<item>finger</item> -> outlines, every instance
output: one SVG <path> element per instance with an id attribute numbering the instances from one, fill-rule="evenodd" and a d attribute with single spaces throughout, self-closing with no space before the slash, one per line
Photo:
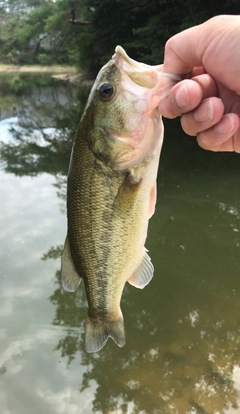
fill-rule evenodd
<path id="1" fill-rule="evenodd" d="M 174 86 L 170 92 L 169 97 L 170 104 L 172 109 L 177 115 L 181 115 L 192 110 L 198 106 L 203 98 L 203 92 L 200 84 L 192 80 L 185 80 Z"/>
<path id="2" fill-rule="evenodd" d="M 206 73 L 206 72 L 203 66 L 199 67 L 197 67 L 193 68 L 191 72 L 190 73 L 190 78 L 192 78 L 196 76 L 201 75 L 205 73 Z"/>
<path id="3" fill-rule="evenodd" d="M 167 118 L 172 119 L 177 117 L 178 115 L 178 114 L 174 112 L 171 106 L 169 99 L 169 97 L 167 96 L 162 99 L 159 104 L 159 110 L 162 115 Z"/>
<path id="4" fill-rule="evenodd" d="M 211 128 L 205 131 L 201 131 L 197 136 L 198 143 L 202 148 L 213 151 L 233 151 L 240 152 L 240 134 L 239 129 L 240 123 L 238 115 L 232 113 L 224 115 L 220 121 L 215 125 Z"/>
<path id="5" fill-rule="evenodd" d="M 181 115 L 186 112 L 190 111 L 197 107 L 201 101 L 203 97 L 203 92 L 200 84 L 199 83 L 189 79 L 190 80 L 184 80 L 175 85 L 171 90 L 168 96 L 164 98 L 160 101 L 159 106 L 160 111 L 165 117 L 172 118 Z"/>
<path id="6" fill-rule="evenodd" d="M 194 109 L 200 104 L 201 100 L 211 96 L 216 96 L 218 92 L 216 84 L 214 80 L 210 75 L 206 74 L 202 74 L 190 79 L 184 80 L 175 85 L 171 90 L 168 97 L 170 98 L 166 97 L 160 102 L 159 107 L 161 113 L 165 116 L 169 118 L 173 118 L 177 115 L 181 115 Z"/>
<path id="7" fill-rule="evenodd" d="M 217 84 L 211 75 L 204 73 L 205 74 L 198 75 L 193 77 L 192 80 L 196 82 L 200 85 L 202 89 L 203 95 L 202 99 L 204 99 L 213 96 L 219 96 Z"/>
<path id="8" fill-rule="evenodd" d="M 212 127 L 220 121 L 223 116 L 224 112 L 224 106 L 220 98 L 212 97 L 204 100 L 201 103 L 195 110 L 190 112 L 183 115 L 181 119 L 181 124 L 183 129 L 187 134 L 191 136 L 195 136 L 201 132 L 207 130 Z"/>

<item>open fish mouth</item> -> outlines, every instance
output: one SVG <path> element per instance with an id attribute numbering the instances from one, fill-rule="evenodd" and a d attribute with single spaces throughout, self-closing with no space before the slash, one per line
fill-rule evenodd
<path id="1" fill-rule="evenodd" d="M 157 84 L 160 77 L 167 77 L 171 79 L 176 82 L 182 80 L 182 76 L 167 73 L 163 72 L 163 64 L 157 65 L 152 66 L 147 64 L 136 61 L 128 56 L 124 49 L 118 45 L 115 49 L 115 53 L 112 58 L 115 62 L 116 66 L 123 72 L 125 72 L 134 83 L 140 86 L 150 89 L 154 88 Z"/>
<path id="2" fill-rule="evenodd" d="M 112 59 L 115 60 L 116 65 L 121 71 L 126 73 L 132 81 L 140 86 L 150 89 L 154 87 L 158 80 L 158 76 L 157 71 L 162 71 L 162 65 L 154 66 L 155 67 L 139 62 L 138 62 L 128 56 L 124 49 L 120 46 L 117 46 L 115 50 L 115 54 Z"/>

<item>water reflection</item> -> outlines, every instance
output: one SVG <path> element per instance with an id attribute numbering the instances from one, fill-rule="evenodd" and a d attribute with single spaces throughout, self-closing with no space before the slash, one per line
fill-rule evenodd
<path id="1" fill-rule="evenodd" d="M 11 312 L 24 308 L 25 298 L 35 296 L 30 308 L 34 313 L 34 324 L 39 324 L 39 331 L 33 330 L 29 310 L 24 314 L 28 323 L 27 333 L 14 341 L 3 332 L 1 339 L 6 342 L 6 350 L 0 357 L 0 378 L 10 381 L 8 376 L 26 375 L 25 365 L 30 370 L 35 348 L 42 353 L 45 349 L 47 363 L 42 374 L 41 369 L 44 360 L 37 354 L 39 372 L 35 373 L 36 382 L 30 392 L 37 389 L 38 398 L 46 404 L 40 411 L 56 413 L 62 412 L 77 413 L 82 406 L 81 413 L 158 414 L 188 414 L 239 413 L 240 391 L 240 293 L 239 284 L 240 206 L 238 193 L 240 170 L 239 156 L 232 154 L 213 154 L 199 149 L 192 139 L 186 138 L 179 129 L 178 122 L 166 122 L 166 133 L 159 174 L 157 211 L 150 224 L 148 245 L 155 268 L 155 275 L 150 285 L 140 292 L 129 285 L 125 287 L 122 303 L 127 335 L 127 345 L 120 350 L 111 340 L 100 353 L 90 355 L 85 353 L 83 341 L 85 316 L 87 307 L 84 289 L 80 287 L 75 294 L 64 292 L 60 283 L 60 258 L 62 247 L 59 242 L 51 246 L 46 239 L 42 247 L 42 264 L 52 263 L 53 285 L 47 279 L 40 289 L 39 258 L 31 254 L 25 262 L 21 275 L 26 269 L 27 260 L 32 262 L 28 277 L 34 280 L 34 288 L 28 291 L 17 281 L 17 290 L 12 291 L 7 283 L 1 297 L 2 305 L 10 306 L 7 298 L 17 294 L 21 299 L 17 307 L 12 299 Z M 49 116 L 51 102 L 47 100 L 37 101 L 36 96 L 44 96 L 44 92 L 34 92 L 35 85 L 28 97 L 26 121 L 12 127 L 11 138 L 1 145 L 1 156 L 5 173 L 14 173 L 18 178 L 27 175 L 40 178 L 47 173 L 54 179 L 45 181 L 46 189 L 55 184 L 60 198 L 64 201 L 66 177 L 70 150 L 84 101 L 80 91 L 66 92 L 69 97 L 67 105 L 56 99 L 57 92 L 49 92 L 49 84 L 44 80 L 47 96 L 54 96 L 54 117 Z M 6 98 L 8 89 L 15 107 L 22 94 L 24 107 L 26 86 L 22 79 L 17 89 L 18 82 L 14 81 L 4 89 Z M 43 296 L 49 299 L 52 326 L 45 326 Z M 44 205 L 38 213 L 37 223 L 41 214 L 53 218 L 57 211 Z M 31 124 L 30 108 L 34 108 L 34 117 L 40 113 L 37 123 Z M 13 266 L 16 271 L 21 267 L 16 254 L 16 262 Z M 16 192 L 12 186 L 10 193 L 14 203 Z M 6 317 L 7 308 L 1 307 L 2 317 Z M 3 228 L 7 237 L 11 237 L 9 228 Z M 68 385 L 60 387 L 63 376 Z M 54 362 L 54 354 L 59 355 L 59 361 Z M 35 133 L 38 123 L 42 127 Z M 53 226 L 57 230 L 59 219 Z M 31 217 L 25 217 L 32 223 Z"/>
<path id="2" fill-rule="evenodd" d="M 85 353 L 83 343 L 84 317 L 86 305 L 82 290 L 78 290 L 75 302 L 63 293 L 60 284 L 60 276 L 58 272 L 59 287 L 50 298 L 57 308 L 54 323 L 70 327 L 80 326 L 79 333 L 68 331 L 65 337 L 59 341 L 57 348 L 61 350 L 62 357 L 68 357 L 69 364 L 80 350 L 81 355 L 81 364 L 86 366 L 86 371 L 83 376 L 81 391 L 86 390 L 93 379 L 99 384 L 94 397 L 93 412 L 150 413 L 191 413 L 238 412 L 229 410 L 233 408 L 238 409 L 239 387 L 240 360 L 239 317 L 239 307 L 237 302 L 227 311 L 225 306 L 230 301 L 218 294 L 214 304 L 214 295 L 209 295 L 211 300 L 198 303 L 198 309 L 192 310 L 191 303 L 182 304 L 183 298 L 159 309 L 155 306 L 151 306 L 152 295 L 149 290 L 144 301 L 145 305 L 141 312 L 137 311 L 144 304 L 136 297 L 132 298 L 131 287 L 124 293 L 123 308 L 126 315 L 126 324 L 128 331 L 127 346 L 119 352 L 111 343 L 99 354 L 89 356 Z M 237 299 L 234 291 L 231 296 L 232 301 Z M 192 292 L 194 300 L 198 297 Z M 132 409 L 128 412 L 130 402 Z M 160 310 L 163 314 L 159 315 Z"/>
<path id="3" fill-rule="evenodd" d="M 9 114 L 15 113 L 17 117 L 13 119 L 10 131 L 12 139 L 11 142 L 3 142 L 1 145 L 1 159 L 5 164 L 5 171 L 13 173 L 17 175 L 35 175 L 44 172 L 57 176 L 57 174 L 66 175 L 68 169 L 69 155 L 76 130 L 86 99 L 87 91 L 83 91 L 76 87 L 72 87 L 68 84 L 64 85 L 49 77 L 24 76 L 14 75 L 14 79 L 4 76 L 0 78 L 0 82 L 1 92 L 3 99 L 1 103 L 2 110 L 1 117 L 9 118 Z"/>

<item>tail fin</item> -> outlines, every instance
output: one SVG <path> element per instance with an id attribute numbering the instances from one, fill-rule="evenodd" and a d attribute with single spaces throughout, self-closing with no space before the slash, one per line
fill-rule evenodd
<path id="1" fill-rule="evenodd" d="M 123 347 L 125 344 L 125 332 L 123 319 L 122 315 L 117 321 L 110 321 L 112 322 L 101 320 L 96 320 L 92 319 L 88 316 L 86 320 L 85 348 L 87 352 L 91 353 L 96 352 L 102 349 L 106 343 L 109 337 L 111 337 L 119 347 Z"/>

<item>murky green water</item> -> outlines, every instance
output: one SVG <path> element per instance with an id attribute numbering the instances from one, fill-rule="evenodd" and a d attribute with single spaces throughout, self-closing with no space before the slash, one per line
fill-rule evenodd
<path id="1" fill-rule="evenodd" d="M 157 212 L 151 220 L 147 245 L 155 267 L 155 274 L 151 283 L 142 291 L 129 285 L 125 287 L 122 304 L 127 336 L 127 345 L 121 350 L 110 340 L 100 353 L 90 355 L 85 353 L 83 344 L 86 301 L 82 287 L 74 294 L 63 292 L 59 281 L 60 255 L 66 232 L 65 188 L 68 163 L 72 140 L 87 93 L 47 77 L 14 75 L 0 78 L 0 138 L 5 144 L 1 147 L 0 192 L 1 204 L 0 227 L 0 407 L 1 414 L 79 414 L 188 414 L 240 413 L 240 329 L 240 155 L 209 153 L 198 148 L 193 139 L 183 135 L 177 121 L 165 122 L 166 129 L 159 174 Z"/>

